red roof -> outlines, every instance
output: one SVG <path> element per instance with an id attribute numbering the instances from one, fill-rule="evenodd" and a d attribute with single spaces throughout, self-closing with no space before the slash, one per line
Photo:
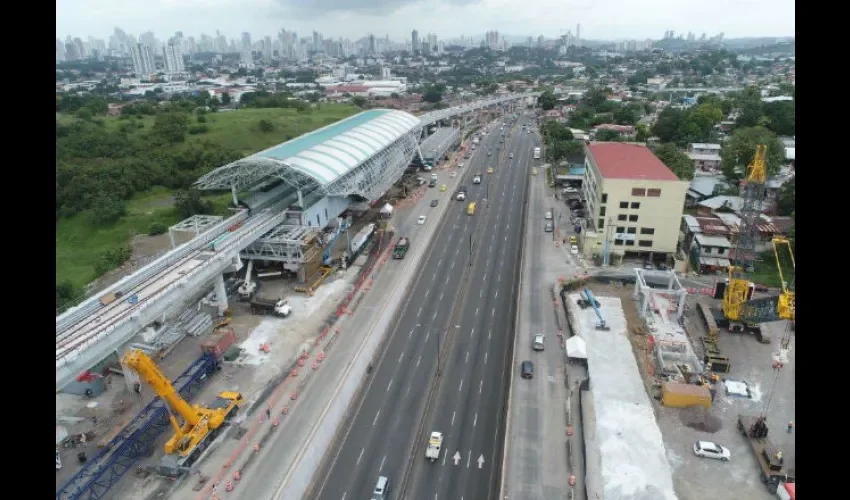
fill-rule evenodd
<path id="1" fill-rule="evenodd" d="M 674 181 L 679 180 L 676 175 L 655 156 L 649 149 L 642 145 L 613 142 L 594 142 L 589 144 L 588 148 L 599 171 L 603 178 L 657 181 Z"/>
<path id="2" fill-rule="evenodd" d="M 789 495 L 792 500 L 796 499 L 795 498 L 795 483 L 785 483 L 784 487 L 786 491 Z"/>

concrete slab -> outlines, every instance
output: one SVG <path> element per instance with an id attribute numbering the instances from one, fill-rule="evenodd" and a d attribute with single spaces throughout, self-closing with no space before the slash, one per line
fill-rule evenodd
<path id="1" fill-rule="evenodd" d="M 588 490 L 589 498 L 645 500 L 676 500 L 672 476 L 661 433 L 655 420 L 652 405 L 646 393 L 629 340 L 626 321 L 619 298 L 597 297 L 610 331 L 600 331 L 595 328 L 598 320 L 592 308 L 582 309 L 578 306 L 579 294 L 569 294 L 567 306 L 573 328 L 587 342 L 590 393 L 584 413 L 589 417 L 583 421 L 586 434 Z"/>

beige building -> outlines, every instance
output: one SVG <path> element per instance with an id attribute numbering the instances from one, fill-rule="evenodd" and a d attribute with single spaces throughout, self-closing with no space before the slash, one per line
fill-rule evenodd
<path id="1" fill-rule="evenodd" d="M 583 181 L 582 194 L 586 207 L 586 229 L 582 234 L 583 253 L 586 257 L 603 256 L 607 249 L 610 264 L 616 263 L 622 256 L 631 257 L 636 256 L 651 257 L 658 261 L 665 255 L 675 254 L 678 240 L 686 193 L 690 183 L 679 179 L 644 145 L 612 142 L 591 142 L 586 144 L 585 176 Z"/>

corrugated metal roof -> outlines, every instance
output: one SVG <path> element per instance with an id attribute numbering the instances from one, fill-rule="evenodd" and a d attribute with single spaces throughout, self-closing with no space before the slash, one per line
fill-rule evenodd
<path id="1" fill-rule="evenodd" d="M 368 110 L 243 159 L 239 162 L 250 162 L 253 158 L 272 159 L 283 162 L 290 168 L 314 179 L 322 186 L 330 184 L 385 148 L 402 136 L 419 126 L 419 118 L 402 111 L 390 110 Z"/>

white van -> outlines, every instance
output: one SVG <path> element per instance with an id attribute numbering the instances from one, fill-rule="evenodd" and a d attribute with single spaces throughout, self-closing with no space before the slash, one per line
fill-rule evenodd
<path id="1" fill-rule="evenodd" d="M 379 476 L 379 477 L 374 490 L 372 494 L 371 500 L 384 500 L 388 499 L 389 481 L 387 477 L 383 476 Z"/>
<path id="2" fill-rule="evenodd" d="M 545 214 L 545 220 L 552 220 L 553 218 L 553 216 L 551 211 L 547 211 Z"/>

